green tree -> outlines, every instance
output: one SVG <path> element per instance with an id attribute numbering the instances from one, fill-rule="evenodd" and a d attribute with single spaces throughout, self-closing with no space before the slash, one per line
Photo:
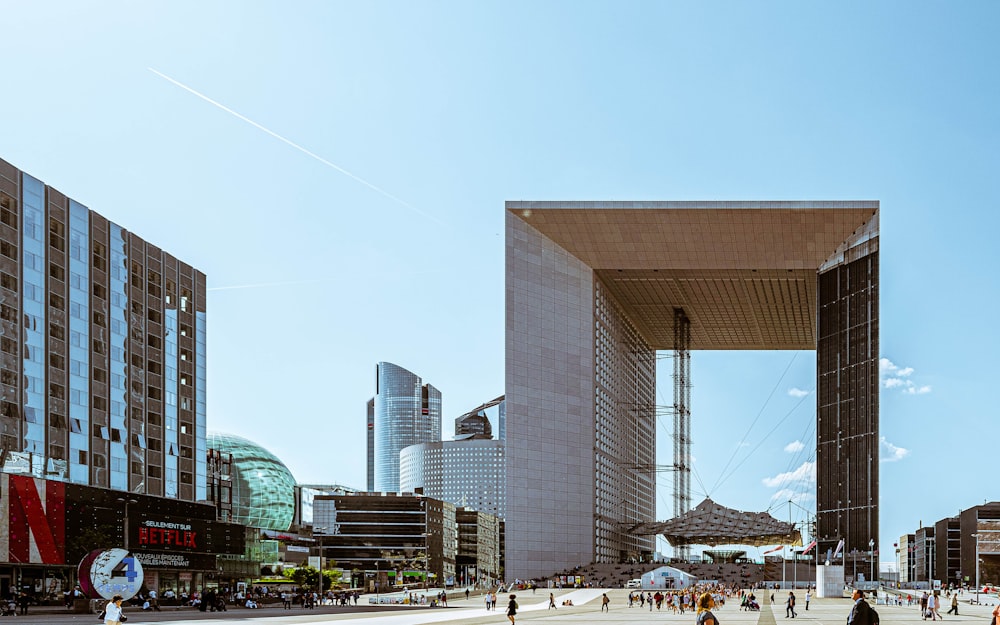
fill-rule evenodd
<path id="1" fill-rule="evenodd" d="M 286 577 L 301 587 L 312 590 L 316 590 L 318 586 L 319 576 L 319 572 L 316 568 L 306 565 L 292 569 L 286 569 L 283 573 Z M 323 586 L 321 591 L 325 591 L 331 589 L 334 585 L 339 584 L 342 575 L 342 571 L 325 570 L 322 572 Z"/>

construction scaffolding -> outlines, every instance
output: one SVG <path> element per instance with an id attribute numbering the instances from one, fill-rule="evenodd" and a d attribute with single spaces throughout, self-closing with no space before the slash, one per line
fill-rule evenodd
<path id="1" fill-rule="evenodd" d="M 690 403 L 690 350 L 691 334 L 690 321 L 682 308 L 674 308 L 674 357 L 673 361 L 674 401 L 673 411 L 674 419 L 674 518 L 679 517 L 690 510 L 691 500 L 690 474 L 691 470 Z M 684 545 L 676 548 L 675 556 L 685 558 L 690 555 L 690 548 Z"/>

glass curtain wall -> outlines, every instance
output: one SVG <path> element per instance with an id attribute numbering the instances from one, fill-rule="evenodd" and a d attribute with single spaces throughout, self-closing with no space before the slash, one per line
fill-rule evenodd
<path id="1" fill-rule="evenodd" d="M 164 497 L 176 497 L 178 493 L 178 403 L 177 380 L 178 337 L 177 333 L 178 313 L 177 308 L 169 307 L 165 310 L 165 357 L 164 368 L 166 389 L 165 390 L 165 445 L 167 452 L 164 459 Z"/>
<path id="2" fill-rule="evenodd" d="M 129 319 L 128 302 L 128 258 L 126 238 L 120 226 L 110 224 L 110 246 L 109 284 L 111 296 L 110 363 L 110 449 L 109 475 L 111 489 L 128 490 L 128 460 L 126 445 L 128 439 L 127 416 L 128 403 L 126 347 L 128 335 L 126 331 Z M 94 343 L 95 351 L 100 352 L 99 340 L 95 338 Z"/>
<path id="3" fill-rule="evenodd" d="M 71 340 L 69 348 L 70 369 L 69 374 L 69 448 L 69 478 L 72 483 L 89 484 L 90 420 L 89 416 L 90 348 L 90 305 L 89 209 L 70 199 L 69 224 L 69 268 L 70 278 L 69 325 Z"/>
<path id="4" fill-rule="evenodd" d="M 22 357 L 24 378 L 24 416 L 25 422 L 23 451 L 28 461 L 28 472 L 37 477 L 43 477 L 45 472 L 45 392 L 46 386 L 45 363 L 45 329 L 47 325 L 45 297 L 46 291 L 45 275 L 46 255 L 44 199 L 44 184 L 26 174 L 22 174 L 22 213 L 23 217 L 22 240 L 22 305 L 24 324 Z"/>
<path id="5" fill-rule="evenodd" d="M 202 311 L 195 312 L 196 353 L 195 406 L 196 442 L 196 478 L 195 482 L 196 494 L 195 499 L 200 501 L 207 498 L 206 481 L 207 477 L 206 418 L 207 414 L 206 401 L 206 313 Z"/>

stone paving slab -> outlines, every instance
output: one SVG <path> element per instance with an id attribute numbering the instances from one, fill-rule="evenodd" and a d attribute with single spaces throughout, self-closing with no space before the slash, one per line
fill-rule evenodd
<path id="1" fill-rule="evenodd" d="M 265 625 L 307 625 L 333 623 L 354 623 L 366 625 L 420 625 L 440 623 L 450 625 L 508 625 L 505 609 L 508 595 L 500 594 L 496 611 L 485 611 L 480 597 L 473 596 L 468 600 L 452 598 L 447 609 L 432 609 L 421 606 L 347 613 L 326 612 L 306 613 L 301 610 L 288 612 L 233 610 L 210 619 L 199 613 L 186 613 L 181 620 L 187 625 L 219 625 L 220 620 Z M 695 625 L 695 614 L 689 611 L 683 615 L 636 606 L 630 609 L 627 602 L 628 590 L 582 589 L 552 590 L 559 604 L 569 597 L 575 606 L 560 606 L 555 610 L 548 610 L 548 589 L 540 589 L 535 594 L 523 591 L 516 593 L 520 607 L 515 623 L 532 623 L 536 625 L 658 625 Z M 797 618 L 786 618 L 783 601 L 772 605 L 765 603 L 760 612 L 742 611 L 734 600 L 714 611 L 721 625 L 845 625 L 852 603 L 849 598 L 824 599 L 812 598 L 809 611 L 805 610 L 803 597 L 797 593 L 799 601 Z M 882 625 L 924 625 L 917 606 L 877 605 Z M 958 616 L 946 615 L 943 620 L 964 625 L 988 625 L 993 606 L 971 605 L 963 597 Z M 11 623 L 98 623 L 93 615 L 63 616 L 41 620 L 29 617 L 16 617 Z M 129 625 L 168 621 L 160 615 L 141 613 L 129 614 Z M 599 599 L 606 591 L 611 600 L 609 613 L 601 612 Z"/>

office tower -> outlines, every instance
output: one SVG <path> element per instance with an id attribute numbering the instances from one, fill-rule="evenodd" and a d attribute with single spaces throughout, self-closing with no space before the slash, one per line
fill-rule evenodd
<path id="1" fill-rule="evenodd" d="M 376 370 L 376 394 L 374 398 L 374 446 L 370 451 L 369 462 L 374 472 L 374 492 L 399 492 L 399 466 L 400 450 L 410 445 L 441 440 L 441 392 L 429 384 L 424 384 L 419 376 L 397 365 L 386 362 L 378 362 Z"/>
<path id="2" fill-rule="evenodd" d="M 507 502 L 505 483 L 505 446 L 503 441 L 484 439 L 467 439 L 452 441 L 439 441 L 408 446 L 400 454 L 400 492 L 421 492 L 425 495 L 453 503 L 458 506 L 489 513 L 501 518 L 505 518 Z"/>
<path id="3" fill-rule="evenodd" d="M 699 350 L 817 350 L 817 538 L 821 553 L 844 538 L 850 548 L 866 549 L 870 538 L 878 538 L 879 246 L 879 201 L 575 202 L 514 201 L 506 204 L 506 420 L 508 506 L 507 577 L 529 578 L 594 561 L 611 562 L 652 555 L 653 536 L 631 534 L 628 529 L 653 519 L 656 495 L 656 351 L 674 351 L 674 515 L 690 507 L 690 353 Z"/>
<path id="4" fill-rule="evenodd" d="M 375 490 L 375 402 L 373 398 L 367 401 L 366 410 L 367 414 L 366 423 L 367 455 L 366 478 L 366 488 L 369 493 Z"/>
<path id="5" fill-rule="evenodd" d="M 493 434 L 492 423 L 496 422 L 498 426 L 499 440 L 503 441 L 505 409 L 504 395 L 497 398 L 479 406 L 455 419 L 455 440 L 459 440 L 471 438 L 478 438 L 491 439 Z"/>

